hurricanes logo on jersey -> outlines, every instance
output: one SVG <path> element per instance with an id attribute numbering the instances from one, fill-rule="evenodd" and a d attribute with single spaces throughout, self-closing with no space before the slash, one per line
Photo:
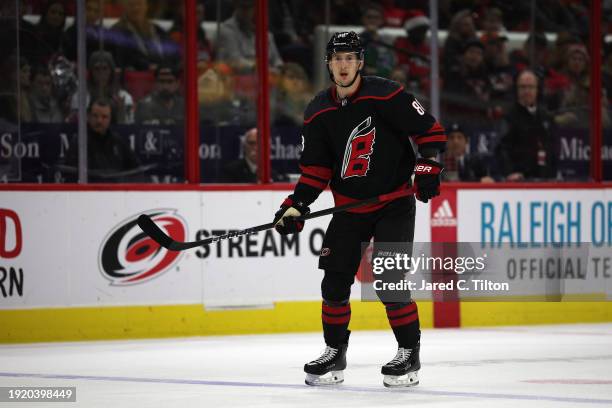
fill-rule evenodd
<path id="1" fill-rule="evenodd" d="M 370 157 L 373 152 L 373 148 L 375 140 L 376 130 L 372 125 L 372 120 L 370 116 L 353 129 L 347 141 L 344 154 L 341 176 L 344 179 L 351 177 L 361 177 L 366 176 L 370 166 Z"/>

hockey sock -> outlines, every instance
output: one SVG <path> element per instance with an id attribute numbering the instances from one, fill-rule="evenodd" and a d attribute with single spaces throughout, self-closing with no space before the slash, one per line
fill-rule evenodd
<path id="1" fill-rule="evenodd" d="M 409 303 L 387 303 L 385 304 L 387 316 L 391 327 L 398 343 L 399 347 L 408 348 L 412 348 L 420 341 L 420 326 L 418 316 L 418 310 L 415 302 Z"/>
<path id="2" fill-rule="evenodd" d="M 323 300 L 322 305 L 322 321 L 325 343 L 333 348 L 345 342 L 348 327 L 351 315 L 351 309 L 349 301 L 331 301 Z"/>

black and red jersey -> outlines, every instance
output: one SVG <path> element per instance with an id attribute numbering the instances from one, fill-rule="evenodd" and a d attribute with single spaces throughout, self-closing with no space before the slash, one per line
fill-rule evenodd
<path id="1" fill-rule="evenodd" d="M 432 156 L 444 150 L 447 138 L 444 130 L 413 96 L 406 92 L 398 83 L 378 77 L 367 76 L 361 78 L 360 86 L 354 94 L 339 102 L 335 86 L 319 93 L 306 108 L 303 129 L 303 149 L 300 161 L 301 176 L 296 186 L 292 199 L 310 205 L 326 187 L 329 183 L 337 205 L 394 191 L 406 187 L 412 175 L 416 157 L 410 138 L 415 142 L 421 155 Z M 373 211 L 385 204 L 356 208 L 353 212 Z"/>

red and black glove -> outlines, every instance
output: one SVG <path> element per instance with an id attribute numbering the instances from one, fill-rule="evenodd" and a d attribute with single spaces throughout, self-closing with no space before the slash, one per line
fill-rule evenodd
<path id="1" fill-rule="evenodd" d="M 422 158 L 417 158 L 414 171 L 415 177 L 414 181 L 417 193 L 416 194 L 417 199 L 425 203 L 430 199 L 440 194 L 440 189 L 441 173 L 443 170 L 443 166 L 439 163 L 433 160 Z"/>
<path id="2" fill-rule="evenodd" d="M 304 225 L 304 221 L 296 221 L 295 217 L 308 214 L 311 210 L 301 202 L 296 202 L 289 196 L 282 204 L 280 208 L 276 213 L 273 221 L 276 231 L 282 235 L 292 234 L 302 232 Z"/>

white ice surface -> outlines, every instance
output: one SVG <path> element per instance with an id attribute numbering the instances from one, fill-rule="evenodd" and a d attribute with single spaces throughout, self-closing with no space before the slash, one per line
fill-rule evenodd
<path id="1" fill-rule="evenodd" d="M 612 406 L 612 324 L 591 324 L 471 329 L 424 330 L 422 338 L 420 385 L 413 388 L 391 390 L 383 387 L 380 366 L 394 356 L 396 346 L 391 332 L 354 332 L 350 340 L 344 384 L 331 388 L 314 388 L 304 385 L 303 364 L 319 355 L 323 348 L 321 335 L 314 333 L 301 334 L 210 337 L 181 339 L 9 345 L 0 346 L 0 386 L 77 386 L 77 403 L 0 403 L 8 407 L 99 407 L 110 408 L 133 407 L 309 407 L 470 407 L 567 407 Z"/>

